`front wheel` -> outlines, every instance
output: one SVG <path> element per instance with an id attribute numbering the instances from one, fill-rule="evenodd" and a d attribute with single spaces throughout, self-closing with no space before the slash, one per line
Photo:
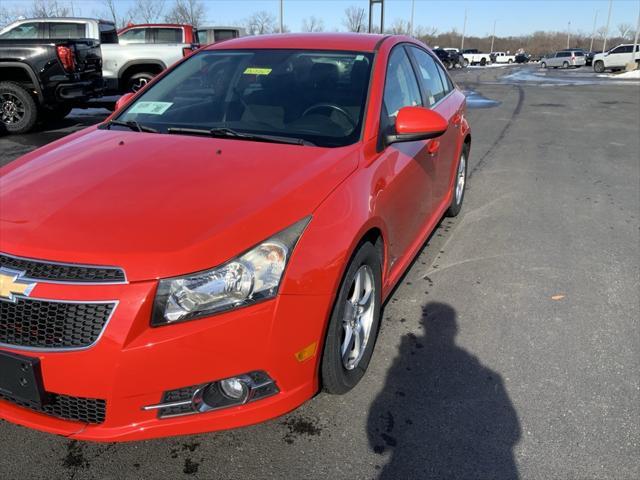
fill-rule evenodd
<path id="1" fill-rule="evenodd" d="M 12 82 L 0 82 L 0 122 L 8 132 L 16 134 L 25 133 L 32 129 L 38 117 L 38 109 L 34 99 L 28 91 L 19 84 Z"/>
<path id="2" fill-rule="evenodd" d="M 456 171 L 456 175 L 453 186 L 453 197 L 450 205 L 446 213 L 446 216 L 451 217 L 457 216 L 461 210 L 464 198 L 467 174 L 467 164 L 469 149 L 467 145 L 465 145 L 459 159 Z"/>
<path id="3" fill-rule="evenodd" d="M 155 75 L 149 72 L 143 72 L 132 75 L 127 82 L 126 88 L 127 88 L 126 92 L 131 92 L 135 93 L 142 88 L 148 83 L 152 80 Z"/>
<path id="4" fill-rule="evenodd" d="M 547 64 L 544 62 L 542 62 L 540 66 L 541 66 L 542 69 L 546 69 L 547 68 Z"/>
<path id="5" fill-rule="evenodd" d="M 513 62 L 512 58 L 511 60 L 510 58 L 508 61 L 508 64 L 512 64 Z"/>
<path id="6" fill-rule="evenodd" d="M 605 70 L 603 61 L 599 60 L 594 63 L 594 71 L 597 73 L 603 73 L 604 71 Z"/>
<path id="7" fill-rule="evenodd" d="M 465 60 L 463 60 L 462 66 L 466 68 L 467 67 L 469 66 L 469 62 L 466 58 Z"/>
<path id="8" fill-rule="evenodd" d="M 330 319 L 325 340 L 321 369 L 321 378 L 324 391 L 333 394 L 344 394 L 351 390 L 364 376 L 372 355 L 380 322 L 382 277 L 381 270 L 381 256 L 376 246 L 366 241 L 356 252 L 348 267 L 338 293 Z"/>
<path id="9" fill-rule="evenodd" d="M 569 67 L 569 63 L 565 61 L 564 63 L 563 61 L 562 68 L 564 69 L 568 69 Z"/>
<path id="10" fill-rule="evenodd" d="M 484 66 L 488 63 L 487 62 L 485 58 L 482 58 L 480 62 L 481 67 L 482 66 Z"/>

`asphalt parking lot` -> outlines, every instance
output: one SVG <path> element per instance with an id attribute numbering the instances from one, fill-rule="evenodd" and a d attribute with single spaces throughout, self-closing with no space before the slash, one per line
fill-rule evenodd
<path id="1" fill-rule="evenodd" d="M 640 82 L 600 77 L 587 71 L 541 71 L 535 66 L 456 70 L 453 77 L 469 94 L 471 108 L 468 114 L 473 130 L 469 186 L 462 215 L 453 220 L 445 218 L 385 307 L 383 324 L 369 373 L 347 397 L 320 395 L 290 414 L 266 423 L 234 431 L 125 444 L 85 444 L 0 422 L 0 478 L 64 479 L 117 478 L 287 479 L 291 478 L 380 479 L 640 478 L 640 133 Z M 62 124 L 22 136 L 0 137 L 0 164 L 106 117 L 107 110 L 74 111 Z"/>

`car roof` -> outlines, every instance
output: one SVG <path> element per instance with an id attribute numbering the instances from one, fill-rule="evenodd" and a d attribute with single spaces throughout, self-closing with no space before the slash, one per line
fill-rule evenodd
<path id="1" fill-rule="evenodd" d="M 308 49 L 374 52 L 380 41 L 392 36 L 377 34 L 343 33 L 305 33 L 303 34 L 278 34 L 241 37 L 214 44 L 206 48 L 207 50 L 220 49 Z"/>
<path id="2" fill-rule="evenodd" d="M 95 18 L 83 17 L 36 17 L 32 18 L 26 18 L 18 20 L 13 23 L 36 22 L 92 22 L 109 23 L 113 24 L 113 20 L 108 20 Z"/>

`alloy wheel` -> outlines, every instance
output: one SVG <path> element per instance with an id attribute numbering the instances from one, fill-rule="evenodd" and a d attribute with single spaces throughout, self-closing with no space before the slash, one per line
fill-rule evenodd
<path id="1" fill-rule="evenodd" d="M 461 155 L 457 173 L 456 187 L 455 194 L 455 200 L 456 204 L 460 204 L 464 190 L 466 178 L 466 159 L 464 154 Z"/>
<path id="2" fill-rule="evenodd" d="M 374 318 L 376 297 L 374 276 L 372 268 L 367 265 L 362 265 L 355 274 L 350 290 L 350 295 L 346 301 L 343 319 L 343 337 L 340 351 L 343 365 L 346 370 L 352 370 L 357 367 L 362 359 L 371 335 Z"/>
<path id="3" fill-rule="evenodd" d="M 13 124 L 18 123 L 25 117 L 25 107 L 22 101 L 14 94 L 5 92 L 5 93 L 0 94 L 0 120 L 5 124 Z"/>

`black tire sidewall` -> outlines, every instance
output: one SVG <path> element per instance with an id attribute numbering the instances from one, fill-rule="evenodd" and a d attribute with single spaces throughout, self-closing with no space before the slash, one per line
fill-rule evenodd
<path id="1" fill-rule="evenodd" d="M 594 71 L 597 73 L 603 73 L 605 69 L 604 68 L 604 63 L 600 60 L 594 63 Z"/>
<path id="2" fill-rule="evenodd" d="M 351 390 L 363 377 L 367 369 L 373 353 L 380 323 L 382 279 L 380 254 L 377 248 L 369 242 L 365 242 L 358 249 L 352 258 L 342 280 L 330 318 L 325 338 L 320 373 L 323 391 L 332 394 L 344 394 Z M 369 265 L 373 271 L 375 286 L 375 302 L 374 317 L 369 338 L 364 355 L 358 365 L 352 370 L 345 370 L 340 353 L 343 328 L 342 324 L 345 305 L 354 276 L 362 265 Z"/>
<path id="3" fill-rule="evenodd" d="M 126 87 L 127 89 L 126 94 L 131 92 L 135 93 L 141 89 L 133 90 L 134 83 L 138 80 L 143 78 L 147 79 L 147 83 L 151 81 L 155 75 L 149 72 L 140 72 L 133 75 L 128 79 Z"/>
<path id="4" fill-rule="evenodd" d="M 5 124 L 0 122 L 5 130 L 10 133 L 16 134 L 25 133 L 32 129 L 38 117 L 38 111 L 36 103 L 31 94 L 20 85 L 14 82 L 0 82 L 0 92 L 6 92 L 15 95 L 23 103 L 25 110 L 25 115 L 20 122 L 12 124 Z"/>

